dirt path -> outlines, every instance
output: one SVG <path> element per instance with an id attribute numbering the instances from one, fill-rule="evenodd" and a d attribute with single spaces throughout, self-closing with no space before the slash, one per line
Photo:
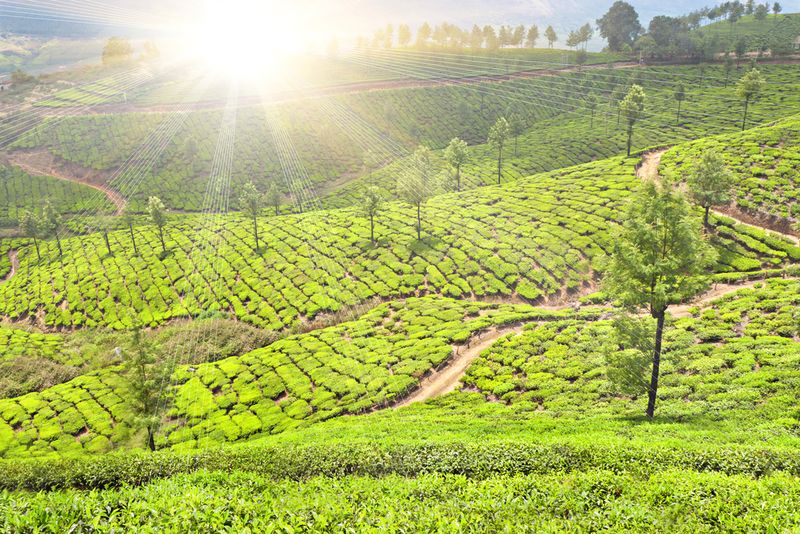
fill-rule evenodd
<path id="1" fill-rule="evenodd" d="M 500 338 L 510 333 L 519 334 L 523 329 L 522 325 L 517 327 L 494 329 L 488 331 L 479 336 L 471 338 L 470 342 L 479 341 L 475 344 L 455 347 L 455 355 L 450 359 L 445 367 L 435 371 L 421 381 L 418 388 L 408 397 L 397 404 L 395 408 L 407 406 L 414 403 L 421 402 L 446 394 L 455 390 L 469 365 L 485 350 L 491 346 Z"/>
<path id="2" fill-rule="evenodd" d="M 776 218 L 765 216 L 753 216 L 742 211 L 733 203 L 729 206 L 710 210 L 716 217 L 726 217 L 735 220 L 737 223 L 755 227 L 774 234 L 790 241 L 796 246 L 800 246 L 800 238 L 788 231 L 787 224 L 783 223 Z M 648 179 L 660 180 L 659 169 L 662 157 L 668 148 L 656 150 L 643 154 L 641 162 L 636 168 L 637 177 L 643 180 Z"/>
<path id="3" fill-rule="evenodd" d="M 121 215 L 127 203 L 126 199 L 117 191 L 108 186 L 108 182 L 112 175 L 107 171 L 99 171 L 82 167 L 62 160 L 53 155 L 46 149 L 34 149 L 32 150 L 20 150 L 9 153 L 7 157 L 10 164 L 18 167 L 30 175 L 53 177 L 62 180 L 81 184 L 92 188 L 103 193 L 116 208 L 116 215 Z"/>
<path id="4" fill-rule="evenodd" d="M 659 180 L 659 169 L 662 156 L 669 150 L 665 148 L 652 151 L 643 154 L 641 162 L 636 168 L 636 175 L 641 179 L 650 179 Z"/>
<path id="5" fill-rule="evenodd" d="M 728 295 L 744 289 L 752 289 L 757 283 L 764 283 L 764 280 L 754 280 L 739 284 L 715 284 L 711 289 L 694 300 L 692 302 L 668 308 L 668 313 L 675 318 L 683 318 L 692 316 L 690 310 L 693 308 L 705 308 L 714 301 Z"/>
<path id="6" fill-rule="evenodd" d="M 6 276 L 0 279 L 0 283 L 6 282 L 9 280 L 18 272 L 20 263 L 19 264 L 18 253 L 16 250 L 9 250 L 8 255 L 11 264 L 11 268 L 9 272 Z"/>

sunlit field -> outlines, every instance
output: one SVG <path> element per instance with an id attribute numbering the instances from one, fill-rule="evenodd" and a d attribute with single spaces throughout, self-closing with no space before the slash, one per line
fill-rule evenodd
<path id="1" fill-rule="evenodd" d="M 800 4 L 595 2 L 389 3 L 380 0 L 308 1 L 0 0 L 0 532 L 587 532 L 792 532 L 800 529 L 800 34 Z"/>

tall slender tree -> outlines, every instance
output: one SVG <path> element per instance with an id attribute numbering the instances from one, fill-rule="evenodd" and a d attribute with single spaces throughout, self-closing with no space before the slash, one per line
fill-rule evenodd
<path id="1" fill-rule="evenodd" d="M 432 195 L 434 170 L 431 160 L 430 149 L 424 146 L 419 146 L 411 158 L 408 167 L 401 177 L 398 184 L 398 194 L 400 198 L 416 209 L 416 216 L 417 222 L 416 227 L 418 240 L 421 240 L 421 208 Z"/>
<path id="2" fill-rule="evenodd" d="M 634 84 L 630 89 L 625 97 L 619 104 L 619 108 L 626 121 L 627 127 L 627 155 L 630 156 L 635 125 L 644 115 L 646 96 L 641 86 Z"/>
<path id="3" fill-rule="evenodd" d="M 276 216 L 279 215 L 279 212 L 282 199 L 282 193 L 278 188 L 274 181 L 269 185 L 265 194 L 266 204 L 274 208 L 274 212 Z"/>
<path id="4" fill-rule="evenodd" d="M 450 167 L 454 177 L 457 191 L 461 191 L 461 172 L 462 166 L 469 160 L 469 148 L 466 142 L 458 138 L 453 138 L 444 152 L 445 159 Z"/>
<path id="5" fill-rule="evenodd" d="M 686 97 L 685 85 L 681 82 L 676 86 L 673 97 L 677 103 L 677 114 L 676 123 L 680 126 L 681 110 L 681 104 L 685 101 Z"/>
<path id="6" fill-rule="evenodd" d="M 156 359 L 152 345 L 145 338 L 140 328 L 136 327 L 128 346 L 122 351 L 123 361 L 123 373 L 130 391 L 132 423 L 135 428 L 143 429 L 146 433 L 146 444 L 149 450 L 156 451 L 155 437 L 159 423 L 158 414 L 158 406 L 162 384 L 168 379 L 168 368 Z"/>
<path id="7" fill-rule="evenodd" d="M 650 384 L 647 389 L 648 399 L 646 414 L 649 419 L 654 416 L 659 381 L 662 344 L 666 315 L 669 306 L 685 301 L 695 295 L 705 287 L 704 273 L 715 260 L 715 251 L 703 238 L 698 221 L 694 221 L 688 201 L 668 183 L 660 185 L 652 181 L 644 183 L 631 200 L 621 228 L 614 240 L 614 249 L 604 281 L 607 292 L 626 309 L 636 312 L 644 307 L 656 322 Z"/>
<path id="8" fill-rule="evenodd" d="M 687 180 L 690 196 L 698 205 L 704 209 L 704 216 L 703 223 L 706 229 L 709 225 L 709 217 L 710 209 L 714 206 L 726 204 L 731 201 L 731 193 L 734 183 L 733 175 L 726 166 L 724 158 L 717 152 L 713 150 L 708 150 L 691 166 Z"/>
<path id="9" fill-rule="evenodd" d="M 377 187 L 373 186 L 368 186 L 365 190 L 361 198 L 361 206 L 363 214 L 370 220 L 370 239 L 374 247 L 376 243 L 374 230 L 375 224 L 375 218 L 382 209 L 383 207 L 383 198 Z"/>
<path id="10" fill-rule="evenodd" d="M 44 237 L 55 237 L 60 256 L 63 256 L 63 250 L 60 237 L 60 233 L 62 228 L 62 218 L 60 214 L 53 206 L 49 200 L 45 200 L 42 211 L 41 224 Z"/>
<path id="11" fill-rule="evenodd" d="M 32 239 L 33 239 L 38 260 L 41 261 L 41 257 L 39 243 L 39 237 L 41 237 L 41 223 L 39 218 L 30 210 L 25 210 L 20 217 L 20 230 L 23 235 Z"/>
<path id="12" fill-rule="evenodd" d="M 138 255 L 138 250 L 134 232 L 135 219 L 135 215 L 132 210 L 129 203 L 125 208 L 122 214 L 122 220 L 124 224 L 128 227 L 130 236 L 134 251 L 134 253 Z"/>
<path id="13" fill-rule="evenodd" d="M 599 103 L 597 95 L 591 92 L 585 97 L 585 103 L 586 107 L 590 112 L 590 129 L 593 129 L 593 124 L 595 113 Z"/>
<path id="14" fill-rule="evenodd" d="M 535 48 L 536 43 L 539 38 L 539 29 L 536 25 L 532 25 L 528 30 L 526 38 L 526 46 L 529 48 Z"/>
<path id="15" fill-rule="evenodd" d="M 166 209 L 162 201 L 158 197 L 152 196 L 148 198 L 147 212 L 151 222 L 158 230 L 160 241 L 162 248 L 162 254 L 166 254 L 166 246 L 164 236 L 164 228 L 167 222 Z"/>
<path id="16" fill-rule="evenodd" d="M 750 103 L 760 95 L 766 85 L 766 82 L 758 70 L 754 68 L 744 75 L 737 84 L 737 95 L 743 102 L 744 107 L 743 111 L 742 132 L 746 129 L 748 110 Z"/>
<path id="17" fill-rule="evenodd" d="M 501 184 L 503 161 L 503 152 L 505 144 L 511 134 L 511 128 L 506 118 L 500 117 L 492 127 L 490 130 L 488 138 L 488 143 L 497 150 L 498 155 L 497 162 L 497 183 Z"/>
<path id="18" fill-rule="evenodd" d="M 558 39 L 557 33 L 555 31 L 552 26 L 548 26 L 545 31 L 545 37 L 548 42 L 548 48 L 553 48 L 554 44 Z"/>
<path id="19" fill-rule="evenodd" d="M 248 182 L 243 188 L 239 200 L 240 207 L 247 216 L 252 220 L 255 239 L 255 251 L 259 250 L 259 235 L 258 218 L 261 213 L 263 205 L 263 196 L 252 182 Z"/>

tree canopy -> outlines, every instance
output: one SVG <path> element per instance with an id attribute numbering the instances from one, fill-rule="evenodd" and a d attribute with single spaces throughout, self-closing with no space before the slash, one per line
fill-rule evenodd
<path id="1" fill-rule="evenodd" d="M 596 21 L 602 37 L 607 40 L 609 49 L 613 51 L 622 51 L 625 45 L 632 46 L 636 38 L 643 30 L 639 20 L 638 14 L 632 5 L 622 0 L 619 0 L 614 3 L 606 14 L 601 18 Z"/>

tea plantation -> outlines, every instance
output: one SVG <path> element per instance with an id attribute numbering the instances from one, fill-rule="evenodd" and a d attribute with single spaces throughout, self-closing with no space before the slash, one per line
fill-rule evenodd
<path id="1" fill-rule="evenodd" d="M 798 178 L 800 162 L 800 119 L 792 118 L 773 125 L 755 129 L 745 133 L 711 137 L 682 145 L 667 152 L 662 159 L 661 173 L 679 179 L 685 174 L 688 164 L 700 154 L 712 150 L 723 154 L 728 168 L 736 173 L 736 205 L 744 210 L 795 220 L 800 216 L 800 184 Z"/>
<path id="2" fill-rule="evenodd" d="M 510 184 L 437 197 L 423 207 L 424 240 L 416 240 L 414 211 L 399 203 L 390 204 L 377 220 L 378 247 L 369 242 L 369 221 L 350 210 L 335 210 L 261 220 L 264 252 L 256 251 L 251 222 L 230 216 L 210 225 L 199 219 L 177 220 L 166 229 L 167 254 L 162 253 L 157 231 L 149 226 L 136 226 L 133 241 L 127 231 L 110 232 L 111 256 L 102 235 L 77 236 L 62 241 L 63 257 L 51 240 L 42 246 L 42 262 L 30 246 L 19 250 L 20 271 L 0 287 L 0 313 L 14 320 L 34 319 L 46 326 L 131 328 L 138 323 L 153 327 L 181 317 L 196 317 L 208 311 L 224 313 L 265 329 L 278 330 L 370 299 L 432 294 L 458 298 L 504 297 L 532 302 L 592 291 L 599 260 L 609 249 L 610 230 L 635 182 L 635 159 L 615 158 L 528 178 Z M 721 223 L 722 231 L 714 238 L 720 252 L 717 272 L 740 272 L 774 268 L 800 258 L 800 251 L 792 244 L 745 226 Z M 208 259 L 202 252 L 214 248 L 218 255 Z"/>
<path id="3" fill-rule="evenodd" d="M 800 19 L 775 5 L 727 3 L 676 18 L 638 19 L 628 2 L 616 2 L 608 13 L 567 36 L 541 28 L 424 26 L 413 36 L 399 19 L 341 52 L 333 39 L 324 55 L 294 53 L 303 35 L 285 35 L 277 12 L 248 62 L 223 66 L 189 61 L 148 41 L 108 40 L 99 64 L 2 79 L 0 130 L 0 532 L 792 532 L 800 530 L 800 69 L 788 50 L 767 47 L 789 43 Z M 212 27 L 220 45 L 242 45 L 220 19 Z M 571 50 L 527 48 L 528 38 L 551 43 L 569 40 Z M 261 8 L 242 2 L 219 7 L 240 17 Z M 608 42 L 607 52 L 587 52 L 594 34 Z"/>

